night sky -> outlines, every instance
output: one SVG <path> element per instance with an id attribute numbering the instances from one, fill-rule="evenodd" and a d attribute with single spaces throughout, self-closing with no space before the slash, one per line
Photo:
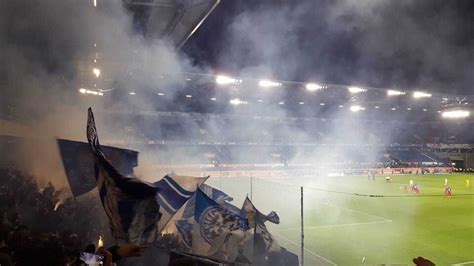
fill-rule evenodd
<path id="1" fill-rule="evenodd" d="M 421 0 L 373 1 L 331 0 L 285 1 L 266 0 L 262 1 L 223 0 L 183 48 L 184 53 L 188 55 L 195 64 L 211 68 L 215 71 L 236 75 L 256 77 L 269 77 L 282 80 L 315 81 L 325 83 L 392 88 L 402 88 L 408 90 L 422 89 L 446 93 L 473 95 L 474 89 L 474 0 Z"/>

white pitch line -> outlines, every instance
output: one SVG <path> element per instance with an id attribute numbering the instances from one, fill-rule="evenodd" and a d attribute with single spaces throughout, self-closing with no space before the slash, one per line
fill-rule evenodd
<path id="1" fill-rule="evenodd" d="M 337 224 L 328 225 L 314 226 L 304 227 L 305 230 L 308 229 L 327 228 L 336 227 L 350 226 L 363 225 L 374 224 L 385 223 L 389 223 L 393 221 L 391 220 L 385 220 L 383 221 L 364 222 L 359 223 L 355 223 Z M 278 230 L 278 232 L 288 231 L 297 230 L 301 229 L 301 227 L 297 227 L 293 228 L 290 228 Z"/>
<path id="2" fill-rule="evenodd" d="M 466 262 L 454 264 L 451 266 L 458 266 L 470 264 L 474 264 L 474 261 L 468 261 L 470 262 Z"/>
<path id="3" fill-rule="evenodd" d="M 382 220 L 386 222 L 392 221 L 393 220 L 389 219 L 379 216 L 363 212 L 355 210 L 348 208 L 343 207 L 329 203 L 324 203 L 324 204 L 332 206 L 349 211 L 357 213 L 368 216 L 376 218 Z"/>
<path id="4" fill-rule="evenodd" d="M 306 248 L 304 248 L 305 251 L 327 262 L 331 264 L 332 265 L 337 266 L 337 264 L 322 256 Z M 299 247 L 299 244 L 279 234 L 274 232 L 274 234 L 283 239 L 298 247 Z"/>

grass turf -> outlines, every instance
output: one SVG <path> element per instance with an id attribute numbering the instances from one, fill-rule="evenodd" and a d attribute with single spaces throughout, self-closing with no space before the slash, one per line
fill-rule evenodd
<path id="1" fill-rule="evenodd" d="M 304 226 L 305 265 L 363 265 L 362 260 L 365 256 L 365 265 L 390 264 L 401 264 L 414 265 L 411 261 L 412 257 L 422 256 L 430 259 L 438 265 L 450 265 L 474 261 L 474 190 L 472 186 L 474 175 L 460 174 L 430 175 L 408 175 L 392 176 L 392 183 L 386 183 L 383 176 L 377 176 L 375 181 L 368 180 L 366 176 L 285 178 L 281 179 L 251 179 L 247 177 L 214 179 L 207 182 L 235 197 L 234 204 L 239 206 L 247 194 L 252 194 L 253 203 L 264 213 L 274 210 L 280 215 L 280 225 L 268 225 L 270 230 L 282 245 L 299 255 L 301 238 L 300 199 L 300 190 L 299 186 L 303 186 Z M 420 186 L 421 193 L 417 195 L 403 192 L 403 184 L 408 184 L 411 179 Z M 453 198 L 444 197 L 444 179 L 448 177 L 448 184 L 453 190 Z M 471 187 L 466 189 L 465 178 L 471 178 Z M 378 197 L 368 197 L 369 193 Z"/>

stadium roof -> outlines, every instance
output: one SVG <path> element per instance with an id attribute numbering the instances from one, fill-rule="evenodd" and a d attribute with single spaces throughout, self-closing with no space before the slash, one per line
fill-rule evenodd
<path id="1" fill-rule="evenodd" d="M 124 0 L 125 6 L 136 14 L 135 16 L 139 21 L 139 23 L 148 38 L 167 38 L 178 47 L 181 47 L 188 39 L 199 27 L 218 4 L 221 0 Z"/>

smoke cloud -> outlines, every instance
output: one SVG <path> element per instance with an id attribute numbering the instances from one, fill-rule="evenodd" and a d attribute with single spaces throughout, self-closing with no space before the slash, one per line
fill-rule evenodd
<path id="1" fill-rule="evenodd" d="M 180 55 L 166 40 L 147 40 L 135 29 L 131 13 L 125 9 L 121 1 L 98 1 L 98 7 L 94 9 L 92 1 L 65 0 L 21 1 L 1 1 L 0 6 L 0 45 L 2 49 L 0 69 L 0 77 L 2 88 L 2 115 L 25 126 L 14 134 L 42 140 L 43 146 L 35 153 L 25 151 L 22 159 L 25 163 L 26 171 L 47 179 L 53 178 L 56 183 L 64 184 L 65 180 L 55 143 L 51 139 L 57 137 L 84 141 L 86 107 L 91 106 L 99 112 L 98 121 L 107 121 L 99 130 L 104 137 L 114 136 L 113 131 L 118 121 L 100 117 L 100 111 L 119 109 L 153 109 L 153 102 L 141 93 L 131 99 L 127 98 L 121 99 L 117 91 L 123 90 L 132 91 L 146 87 L 153 88 L 179 85 L 182 80 L 177 73 L 192 69 L 184 56 Z M 79 88 L 105 91 L 108 97 L 83 97 L 78 92 Z M 57 171 L 53 171 L 51 167 L 39 167 L 27 166 L 35 161 L 34 165 L 56 165 Z M 92 72 L 93 67 L 101 70 L 100 78 L 96 78 Z M 56 155 L 52 156 L 39 156 L 42 160 L 38 162 L 38 153 Z M 159 73 L 167 73 L 167 80 L 161 79 Z M 119 121 L 123 128 L 127 121 Z"/>

